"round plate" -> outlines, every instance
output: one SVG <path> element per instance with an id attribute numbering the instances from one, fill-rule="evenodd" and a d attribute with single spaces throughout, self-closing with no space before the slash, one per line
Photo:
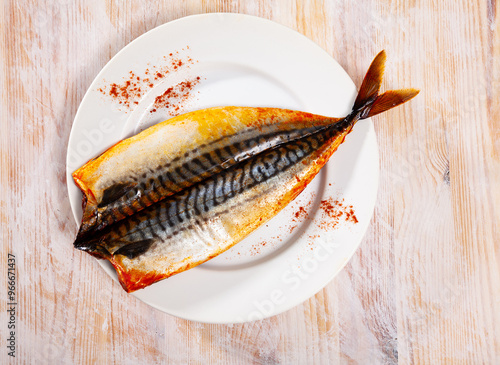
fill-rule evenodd
<path id="1" fill-rule="evenodd" d="M 81 220 L 81 193 L 72 180 L 71 173 L 118 141 L 172 115 L 208 107 L 232 105 L 287 108 L 338 117 L 347 115 L 355 98 L 356 88 L 346 72 L 320 47 L 297 32 L 268 20 L 240 14 L 205 14 L 183 18 L 157 27 L 127 45 L 100 72 L 85 95 L 75 118 L 68 145 L 67 180 L 71 205 L 77 222 Z M 228 251 L 204 264 L 131 294 L 152 306 L 175 316 L 200 322 L 225 323 L 245 322 L 275 315 L 301 303 L 322 289 L 345 265 L 361 241 L 373 213 L 378 184 L 378 149 L 371 120 L 364 120 L 359 122 L 327 164 L 299 197 L 270 221 Z M 168 76 L 155 80 L 128 102 L 110 96 L 110 85 L 122 83 L 133 74 L 141 77 L 159 70 Z M 157 98 L 169 90 L 173 90 L 187 80 L 194 80 L 187 92 L 160 109 L 156 107 Z M 116 274 L 107 261 L 99 260 L 106 272 L 116 280 Z"/>

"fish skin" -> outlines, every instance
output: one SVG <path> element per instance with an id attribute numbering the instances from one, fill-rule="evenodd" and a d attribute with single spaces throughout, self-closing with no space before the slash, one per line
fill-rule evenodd
<path id="1" fill-rule="evenodd" d="M 171 119 L 147 129 L 139 134 L 116 144 L 96 158 L 90 161 L 72 174 L 74 181 L 84 194 L 84 212 L 77 239 L 82 239 L 161 200 L 267 149 L 275 147 L 287 141 L 303 137 L 339 120 L 339 118 L 326 117 L 298 111 L 273 108 L 217 107 L 188 113 Z"/>
<path id="2" fill-rule="evenodd" d="M 247 148 L 239 159 L 231 159 L 197 179 L 182 174 L 178 191 L 171 191 L 167 194 L 158 189 L 149 195 L 140 195 L 137 201 L 141 207 L 130 214 L 122 210 L 121 216 L 116 216 L 107 224 L 99 224 L 99 229 L 92 228 L 77 236 L 74 246 L 97 257 L 109 260 L 117 272 L 120 283 L 127 292 L 132 292 L 200 264 L 227 250 L 274 216 L 299 194 L 316 175 L 343 141 L 358 120 L 372 116 L 396 106 L 414 97 L 419 91 L 412 89 L 399 90 L 378 94 L 384 68 L 385 54 L 382 50 L 373 61 L 364 79 L 351 113 L 344 118 L 331 118 L 287 110 L 263 108 L 217 108 L 218 113 L 239 111 L 241 119 L 236 121 L 241 128 L 236 133 L 229 124 L 222 122 L 221 132 L 215 137 L 210 133 L 218 130 L 216 120 L 210 120 L 206 131 L 198 135 L 200 140 L 194 142 L 205 146 L 235 137 L 238 144 L 226 143 L 221 149 L 227 149 L 227 156 L 238 156 L 240 144 L 250 135 L 267 137 L 255 145 L 263 147 L 255 149 Z M 129 182 L 111 175 L 105 195 L 102 186 L 92 185 L 92 176 L 99 175 L 99 167 L 117 156 L 124 160 L 123 155 L 127 155 L 121 148 L 147 140 L 148 133 L 157 134 L 167 123 L 134 139 L 125 140 L 96 159 L 92 160 L 74 175 L 87 200 L 97 206 L 98 198 L 102 202 L 119 195 L 124 191 L 134 191 Z M 201 120 L 208 121 L 215 110 L 204 110 L 195 115 Z M 171 149 L 188 158 L 189 144 L 185 142 L 182 150 Z M 268 130 L 285 136 L 277 142 L 269 142 L 272 137 Z M 268 115 L 267 124 L 261 120 L 249 117 L 263 114 Z M 178 161 L 184 163 L 183 157 L 178 157 Z M 167 170 L 171 173 L 179 170 L 174 169 Z"/>

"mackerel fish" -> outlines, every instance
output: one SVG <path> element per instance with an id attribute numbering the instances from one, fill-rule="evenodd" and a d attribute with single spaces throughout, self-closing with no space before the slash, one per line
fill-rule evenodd
<path id="1" fill-rule="evenodd" d="M 196 266 L 224 252 L 273 217 L 302 192 L 334 153 L 358 120 L 373 116 L 403 103 L 417 95 L 418 91 L 414 89 L 394 90 L 379 94 L 386 56 L 384 50 L 375 57 L 364 79 L 350 114 L 343 118 L 334 118 L 287 109 L 242 107 L 219 107 L 200 110 L 184 114 L 155 125 L 132 137 L 121 141 L 71 174 L 83 194 L 83 217 L 74 245 L 78 249 L 110 262 L 115 269 L 122 287 L 129 293 Z"/>

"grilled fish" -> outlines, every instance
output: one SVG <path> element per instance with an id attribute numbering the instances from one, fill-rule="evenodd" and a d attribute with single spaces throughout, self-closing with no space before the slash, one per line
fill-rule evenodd
<path id="1" fill-rule="evenodd" d="M 117 272 L 120 283 L 128 293 L 137 290 L 198 265 L 224 252 L 275 215 L 299 194 L 315 176 L 342 142 L 358 120 L 370 117 L 401 104 L 415 96 L 418 92 L 415 88 L 379 93 L 386 55 L 383 50 L 374 59 L 364 79 L 350 114 L 343 118 L 333 118 L 296 111 L 272 108 L 226 107 L 206 109 L 182 115 L 161 123 L 117 144 L 73 173 L 74 180 L 84 194 L 84 215 L 74 246 L 97 257 L 109 260 Z"/>

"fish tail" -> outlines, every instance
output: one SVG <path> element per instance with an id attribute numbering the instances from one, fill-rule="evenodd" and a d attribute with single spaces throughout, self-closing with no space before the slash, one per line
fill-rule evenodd
<path id="1" fill-rule="evenodd" d="M 379 95 L 379 92 L 383 77 L 385 66 L 386 54 L 383 49 L 373 60 L 366 74 L 355 101 L 353 108 L 353 114 L 357 115 L 360 119 L 368 118 L 397 106 L 415 97 L 419 92 L 419 90 L 413 89 L 391 90 Z"/>

